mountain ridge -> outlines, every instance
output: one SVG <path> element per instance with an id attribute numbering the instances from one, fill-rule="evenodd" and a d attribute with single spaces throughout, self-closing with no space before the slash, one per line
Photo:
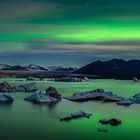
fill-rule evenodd
<path id="1" fill-rule="evenodd" d="M 34 64 L 24 65 L 12 65 L 4 64 L 0 64 L 0 71 L 31 71 L 29 72 L 36 71 L 41 71 L 56 72 L 72 72 L 78 69 L 77 67 L 65 66 L 42 66 Z"/>
<path id="2" fill-rule="evenodd" d="M 91 63 L 87 65 L 86 65 L 79 69 L 74 72 L 74 73 L 79 74 L 86 74 L 99 76 L 103 78 L 107 78 L 122 79 L 133 79 L 131 78 L 136 77 L 140 78 L 140 60 L 135 60 L 137 59 L 131 60 L 116 59 L 113 59 L 105 61 L 98 60 Z"/>

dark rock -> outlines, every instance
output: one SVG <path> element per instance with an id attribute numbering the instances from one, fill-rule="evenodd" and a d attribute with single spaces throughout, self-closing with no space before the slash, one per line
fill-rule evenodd
<path id="1" fill-rule="evenodd" d="M 120 125 L 121 124 L 121 120 L 119 119 L 114 118 L 110 119 L 105 118 L 101 119 L 98 121 L 103 124 L 109 124 L 113 126 Z"/>
<path id="2" fill-rule="evenodd" d="M 1 83 L 0 86 L 0 92 L 13 92 L 13 87 L 9 85 L 10 84 L 6 81 L 5 81 Z"/>
<path id="3" fill-rule="evenodd" d="M 24 85 L 14 86 L 15 87 L 10 86 L 8 82 L 6 81 L 5 81 L 1 83 L 0 86 L 0 92 L 35 92 L 37 89 L 35 83 L 29 83 Z"/>
<path id="4" fill-rule="evenodd" d="M 50 87 L 46 89 L 46 94 L 52 97 L 59 99 L 61 99 L 61 94 L 55 89 L 57 88 L 51 87 Z"/>
<path id="5" fill-rule="evenodd" d="M 115 125 L 120 125 L 121 124 L 121 120 L 114 118 L 110 119 L 110 123 L 109 121 L 110 125 L 117 126 Z"/>

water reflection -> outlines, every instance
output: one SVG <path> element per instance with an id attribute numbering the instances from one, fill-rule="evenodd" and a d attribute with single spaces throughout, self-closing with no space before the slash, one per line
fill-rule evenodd
<path id="1" fill-rule="evenodd" d="M 55 118 L 55 120 L 58 116 L 57 112 L 58 114 L 57 108 L 58 110 L 57 106 L 59 106 L 59 102 L 55 103 L 48 103 L 50 104 L 46 103 L 41 104 L 35 103 L 30 103 L 31 106 L 30 106 L 34 112 L 36 112 L 38 114 L 48 116 L 50 118 Z"/>
<path id="2" fill-rule="evenodd" d="M 14 102 L 0 102 L 0 110 L 11 110 L 13 103 Z"/>
<path id="3" fill-rule="evenodd" d="M 41 104 L 36 103 L 32 103 L 32 105 L 38 106 L 40 108 L 44 108 L 45 105 L 48 109 L 50 109 L 51 110 L 55 108 L 57 106 L 58 102 L 54 102 L 56 103 L 39 103 Z"/>

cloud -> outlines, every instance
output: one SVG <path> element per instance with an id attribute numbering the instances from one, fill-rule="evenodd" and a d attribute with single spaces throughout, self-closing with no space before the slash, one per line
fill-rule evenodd
<path id="1" fill-rule="evenodd" d="M 82 66 L 96 60 L 106 60 L 114 58 L 131 59 L 140 59 L 139 52 L 140 54 L 140 51 L 131 51 L 125 52 L 127 51 L 106 50 L 86 51 L 80 51 L 80 52 L 77 50 L 73 52 L 65 51 L 59 51 L 55 50 L 55 51 L 34 52 L 33 53 L 29 51 L 27 52 L 23 51 L 18 53 L 14 52 L 4 53 L 0 53 L 0 58 L 1 56 L 0 63 L 16 64 L 28 64 L 33 63 L 43 65 L 67 65 Z"/>
<path id="2" fill-rule="evenodd" d="M 27 18 L 31 17 L 29 18 L 37 17 L 39 18 L 44 16 L 45 17 L 50 17 L 59 15 L 57 13 L 61 12 L 64 7 L 60 4 L 56 2 L 46 1 L 47 2 L 43 1 L 30 1 L 32 0 L 26 1 L 27 0 L 21 1 L 15 1 L 9 0 L 11 1 L 5 1 L 0 3 L 0 18 L 3 19 L 15 19 L 19 18 L 19 19 L 23 18 Z"/>
<path id="3" fill-rule="evenodd" d="M 107 45 L 111 46 L 109 45 L 118 46 L 123 46 L 125 50 L 126 46 L 131 47 L 133 47 L 140 48 L 140 40 L 113 40 L 111 41 L 103 41 L 97 42 L 94 44 L 99 45 Z"/>
<path id="4" fill-rule="evenodd" d="M 12 51 L 13 52 L 18 52 L 16 53 L 22 52 L 31 53 L 35 53 L 40 52 L 38 53 L 51 52 L 68 52 L 72 53 L 77 52 L 94 52 L 101 51 L 99 52 L 111 51 L 118 51 L 127 52 L 127 53 L 131 51 L 131 52 L 140 51 L 140 42 L 139 40 L 135 41 L 136 40 L 132 40 L 126 41 L 128 40 L 118 41 L 109 41 L 91 42 L 61 42 L 56 40 L 50 39 L 28 39 L 30 40 L 16 41 L 12 41 L 0 42 L 0 44 L 1 50 L 0 48 L 0 53 L 7 52 L 7 53 Z"/>

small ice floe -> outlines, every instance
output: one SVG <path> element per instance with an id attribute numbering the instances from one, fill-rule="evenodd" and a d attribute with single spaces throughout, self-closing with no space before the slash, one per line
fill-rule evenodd
<path id="1" fill-rule="evenodd" d="M 134 103 L 140 103 L 140 93 L 138 93 L 134 95 L 133 98 Z"/>
<path id="2" fill-rule="evenodd" d="M 98 128 L 97 131 L 105 133 L 109 132 L 108 131 L 108 129 L 104 128 Z"/>
<path id="3" fill-rule="evenodd" d="M 33 92 L 37 91 L 36 83 L 32 82 L 33 83 L 27 83 L 29 84 L 22 85 L 15 87 L 15 91 L 20 92 L 20 91 L 23 92 L 23 91 L 26 92 Z"/>
<path id="4" fill-rule="evenodd" d="M 24 99 L 25 100 L 35 103 L 55 103 L 61 100 L 58 99 L 53 97 L 52 97 L 40 91 L 39 93 L 35 93 L 29 96 Z"/>
<path id="5" fill-rule="evenodd" d="M 0 93 L 0 103 L 9 103 L 14 101 L 14 100 L 13 96 L 9 93 Z"/>
<path id="6" fill-rule="evenodd" d="M 106 102 L 117 102 L 123 99 L 123 98 L 113 94 L 111 91 L 107 92 L 106 92 L 102 89 L 95 89 L 97 90 L 82 92 L 74 93 L 71 97 L 67 97 L 65 98 L 71 101 L 75 101 L 79 102 L 92 100 L 100 100 Z"/>
<path id="7" fill-rule="evenodd" d="M 105 118 L 101 119 L 98 121 L 103 124 L 108 124 L 110 120 L 111 119 Z"/>
<path id="8" fill-rule="evenodd" d="M 140 80 L 138 78 L 134 77 L 133 80 L 133 82 L 137 83 L 140 82 Z"/>
<path id="9" fill-rule="evenodd" d="M 105 118 L 101 119 L 98 121 L 103 124 L 109 124 L 113 126 L 116 126 L 121 124 L 122 123 L 120 119 L 114 118 L 110 119 Z"/>
<path id="10" fill-rule="evenodd" d="M 73 119 L 85 117 L 86 118 L 91 118 L 89 117 L 93 115 L 88 113 L 87 113 L 83 111 L 77 111 L 79 112 L 70 113 L 59 118 L 60 121 L 68 121 Z"/>
<path id="11" fill-rule="evenodd" d="M 127 98 L 120 100 L 122 101 L 117 102 L 118 105 L 129 106 L 133 104 L 135 102 L 131 99 L 125 99 Z"/>

